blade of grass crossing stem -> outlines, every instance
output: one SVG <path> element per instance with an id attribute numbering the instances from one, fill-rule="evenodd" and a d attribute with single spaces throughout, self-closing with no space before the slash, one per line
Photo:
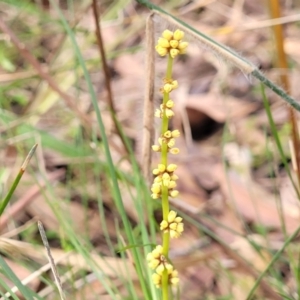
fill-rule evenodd
<path id="1" fill-rule="evenodd" d="M 269 103 L 266 96 L 264 86 L 265 85 L 261 84 L 261 90 L 263 101 L 264 106 L 268 119 L 270 125 L 271 131 L 274 137 L 280 156 L 281 159 L 284 165 L 286 171 L 294 188 L 297 195 L 298 199 L 300 199 L 300 194 L 296 184 L 295 183 L 292 177 L 288 163 L 286 159 L 278 133 L 272 114 Z"/>
<path id="2" fill-rule="evenodd" d="M 108 165 L 110 178 L 114 187 L 114 196 L 115 202 L 123 223 L 124 227 L 126 233 L 130 244 L 134 244 L 135 243 L 133 234 L 132 229 L 123 204 L 121 194 L 119 187 L 115 168 L 110 151 L 107 137 L 105 131 L 105 129 L 101 114 L 98 106 L 97 99 L 90 77 L 83 58 L 73 32 L 67 22 L 62 13 L 55 3 L 55 1 L 51 0 L 51 3 L 55 8 L 70 39 L 79 62 L 83 70 L 85 79 L 87 83 L 93 106 L 95 110 L 96 115 L 98 124 L 101 134 L 104 149 L 106 158 Z M 137 250 L 133 247 L 132 251 L 136 269 L 140 280 L 141 286 L 145 299 L 151 299 L 146 283 L 144 279 L 144 274 L 142 266 L 142 262 Z"/>
<path id="3" fill-rule="evenodd" d="M 135 0 L 139 3 L 155 11 L 157 15 L 166 20 L 172 24 L 176 25 L 179 29 L 184 30 L 186 34 L 188 34 L 200 43 L 211 52 L 215 53 L 219 57 L 221 57 L 224 62 L 229 62 L 234 65 L 238 68 L 244 73 L 248 75 L 252 75 L 273 91 L 296 110 L 300 111 L 300 104 L 293 98 L 277 85 L 264 76 L 257 68 L 256 66 L 247 60 L 231 49 L 224 45 L 219 43 L 181 20 L 152 3 L 148 1 L 144 0 Z"/>
<path id="4" fill-rule="evenodd" d="M 281 249 L 279 249 L 273 257 L 272 259 L 265 270 L 260 274 L 252 288 L 246 299 L 247 300 L 251 300 L 259 284 L 263 278 L 276 261 L 281 257 L 281 255 L 285 249 L 290 243 L 294 238 L 296 238 L 300 231 L 300 227 L 298 227 L 295 231 L 285 242 Z"/>
<path id="5" fill-rule="evenodd" d="M 5 261 L 1 255 L 0 256 L 0 262 L 1 272 L 15 284 L 22 295 L 24 298 L 29 300 L 36 299 L 42 300 L 42 298 L 37 295 L 37 294 L 33 292 L 27 287 L 23 285 L 19 279 L 10 268 Z"/>
<path id="6" fill-rule="evenodd" d="M 38 145 L 36 143 L 31 149 L 28 154 L 24 162 L 21 167 L 19 172 L 16 177 L 12 185 L 4 199 L 1 201 L 0 208 L 0 216 L 2 215 L 11 198 L 21 179 L 25 171 L 27 166 L 35 151 Z"/>

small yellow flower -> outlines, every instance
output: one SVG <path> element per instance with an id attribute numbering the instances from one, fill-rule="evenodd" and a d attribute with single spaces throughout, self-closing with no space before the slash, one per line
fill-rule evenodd
<path id="1" fill-rule="evenodd" d="M 172 138 L 172 140 L 171 138 L 167 144 L 169 148 L 171 148 L 175 146 L 175 139 Z"/>
<path id="2" fill-rule="evenodd" d="M 152 149 L 154 152 L 158 152 L 161 151 L 161 147 L 158 145 L 152 145 Z"/>
<path id="3" fill-rule="evenodd" d="M 169 93 L 173 90 L 173 85 L 169 83 L 166 83 L 163 87 L 164 92 Z"/>
<path id="4" fill-rule="evenodd" d="M 173 111 L 174 110 L 168 109 L 165 110 L 166 116 L 168 119 L 173 117 L 175 115 Z"/>
<path id="5" fill-rule="evenodd" d="M 156 273 L 153 273 L 152 276 L 152 280 L 156 287 L 159 288 L 160 288 L 161 284 L 162 276 Z"/>
<path id="6" fill-rule="evenodd" d="M 180 136 L 180 131 L 178 130 L 173 130 L 171 134 L 173 138 L 176 138 Z"/>
<path id="7" fill-rule="evenodd" d="M 174 58 L 181 53 L 180 52 L 178 49 L 171 49 L 170 51 L 170 55 L 173 59 Z"/>
<path id="8" fill-rule="evenodd" d="M 170 153 L 175 155 L 179 153 L 180 152 L 179 148 L 172 148 L 171 150 L 170 148 Z"/>
<path id="9" fill-rule="evenodd" d="M 171 223 L 174 221 L 177 215 L 177 213 L 175 211 L 171 210 L 168 215 L 168 222 Z"/>
<path id="10" fill-rule="evenodd" d="M 164 38 L 159 38 L 158 41 L 157 45 L 164 48 L 169 48 L 170 46 L 170 44 L 168 40 Z"/>
<path id="11" fill-rule="evenodd" d="M 180 42 L 178 46 L 178 49 L 181 50 L 186 50 L 187 46 L 188 46 L 188 42 Z"/>
<path id="12" fill-rule="evenodd" d="M 161 110 L 157 109 L 155 111 L 155 115 L 154 113 L 155 117 L 161 118 L 162 117 L 162 113 Z"/>
<path id="13" fill-rule="evenodd" d="M 178 88 L 178 81 L 177 80 L 173 80 L 172 83 L 172 88 L 173 90 L 177 88 Z"/>
<path id="14" fill-rule="evenodd" d="M 172 189 L 176 187 L 177 185 L 175 181 L 171 180 L 170 180 L 168 185 L 168 189 Z"/>
<path id="15" fill-rule="evenodd" d="M 159 194 L 161 191 L 161 185 L 158 183 L 153 183 L 152 188 L 151 186 L 151 191 L 155 194 Z"/>
<path id="16" fill-rule="evenodd" d="M 160 56 L 164 56 L 168 53 L 168 49 L 160 46 L 158 45 L 156 45 L 155 48 L 157 52 Z"/>
<path id="17" fill-rule="evenodd" d="M 165 230 L 167 227 L 168 229 L 169 223 L 165 220 L 163 220 L 160 224 L 160 228 L 161 230 Z"/>
<path id="18" fill-rule="evenodd" d="M 172 135 L 170 130 L 168 130 L 162 135 L 166 138 L 170 138 Z"/>
<path id="19" fill-rule="evenodd" d="M 178 29 L 174 32 L 173 37 L 173 39 L 178 40 L 178 41 L 182 39 L 184 36 L 184 32 Z"/>
<path id="20" fill-rule="evenodd" d="M 180 193 L 176 190 L 173 190 L 169 192 L 169 195 L 173 198 L 177 197 L 179 194 Z"/>
<path id="21" fill-rule="evenodd" d="M 180 178 L 175 174 L 174 173 L 171 177 L 171 180 L 174 181 L 178 180 Z"/>
<path id="22" fill-rule="evenodd" d="M 169 164 L 167 167 L 167 171 L 169 172 L 173 172 L 177 169 L 177 165 L 175 164 Z"/>
<path id="23" fill-rule="evenodd" d="M 166 39 L 170 41 L 171 40 L 173 36 L 173 32 L 169 30 L 164 30 L 164 33 L 163 31 L 162 36 Z"/>
<path id="24" fill-rule="evenodd" d="M 173 286 L 177 286 L 179 283 L 178 272 L 177 270 L 173 270 L 169 275 L 169 281 Z"/>
<path id="25" fill-rule="evenodd" d="M 170 109 L 174 107 L 174 101 L 170 100 L 168 100 L 166 104 L 166 107 Z"/>
<path id="26" fill-rule="evenodd" d="M 177 40 L 170 40 L 172 41 L 168 42 L 169 46 L 171 46 L 173 48 L 177 48 L 179 45 L 179 41 Z"/>

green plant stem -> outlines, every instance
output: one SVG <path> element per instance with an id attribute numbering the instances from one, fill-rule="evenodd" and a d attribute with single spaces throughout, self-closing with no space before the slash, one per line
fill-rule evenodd
<path id="1" fill-rule="evenodd" d="M 167 186 L 162 185 L 162 205 L 163 219 L 167 221 L 169 212 L 169 198 L 168 194 L 169 192 Z M 163 300 L 168 300 L 168 273 L 165 269 L 162 275 L 162 296 Z M 167 233 L 163 233 L 163 254 L 167 259 L 169 254 L 169 249 L 170 233 L 166 232 Z M 161 163 L 167 167 L 168 163 L 168 148 L 167 143 L 162 142 L 161 159 Z M 165 81 L 169 82 L 168 81 L 172 80 L 173 59 L 169 54 L 168 59 Z M 161 134 L 163 135 L 168 129 L 169 125 L 169 120 L 166 115 L 166 112 L 164 111 L 162 122 Z M 164 92 L 163 97 L 163 105 L 165 105 L 169 99 L 169 93 Z"/>
<path id="2" fill-rule="evenodd" d="M 162 280 L 162 300 L 168 300 L 169 293 L 168 282 L 168 273 L 166 269 L 163 271 Z"/>

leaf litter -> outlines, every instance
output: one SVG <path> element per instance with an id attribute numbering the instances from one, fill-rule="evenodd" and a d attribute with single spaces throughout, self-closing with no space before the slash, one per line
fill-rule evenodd
<path id="1" fill-rule="evenodd" d="M 173 160 L 178 166 L 180 196 L 171 203 L 209 229 L 247 262 L 251 263 L 253 270 L 261 272 L 267 267 L 272 253 L 284 243 L 285 235 L 295 231 L 299 223 L 299 206 L 296 196 L 279 159 L 266 121 L 260 94 L 245 75 L 234 70 L 191 41 L 191 51 L 175 66 L 174 74 L 183 85 L 174 95 L 174 100 L 179 103 L 174 122 L 183 128 L 184 133 L 179 142 L 182 153 Z M 111 197 L 111 191 L 105 175 L 107 171 L 101 149 L 96 151 L 97 157 L 89 150 L 84 157 L 68 157 L 65 145 L 74 144 L 74 140 L 86 137 L 76 113 L 67 107 L 62 99 L 40 79 L 33 78 L 36 73 L 24 59 L 12 56 L 15 71 L 9 73 L 0 62 L 0 79 L 9 102 L 3 104 L 5 109 L 16 112 L 9 124 L 1 122 L 2 144 L 0 151 L 1 161 L 9 174 L 13 173 L 12 161 L 17 160 L 20 143 L 23 148 L 33 140 L 40 143 L 40 155 L 44 161 L 44 175 L 50 176 L 58 169 L 63 169 L 65 175 L 51 182 L 55 193 L 46 195 L 41 189 L 39 195 L 34 194 L 29 204 L 18 210 L 3 232 L 9 231 L 35 217 L 42 220 L 46 229 L 55 233 L 50 245 L 54 256 L 64 255 L 65 251 L 58 248 L 58 236 L 60 229 L 60 220 L 51 207 L 51 202 L 58 203 L 62 214 L 68 217 L 77 234 L 88 237 L 96 251 L 105 255 L 109 265 L 125 263 L 117 258 L 107 244 L 107 234 L 114 244 L 118 239 L 117 223 L 121 223 Z M 130 138 L 136 154 L 140 153 L 142 112 L 145 81 L 144 17 L 149 12 L 132 2 L 118 9 L 118 17 L 112 21 L 104 18 L 110 7 L 103 5 L 104 17 L 102 30 L 110 67 L 112 88 L 118 116 L 126 135 Z M 182 299 L 216 299 L 220 296 L 230 295 L 231 299 L 245 299 L 254 283 L 253 277 L 246 268 L 226 252 L 220 244 L 190 224 L 186 224 L 186 234 L 184 238 L 176 241 L 173 246 L 184 251 L 173 251 L 174 262 L 182 272 Z M 259 1 L 224 1 L 206 1 L 201 8 L 180 6 L 176 8 L 180 17 L 204 32 L 211 33 L 212 37 L 235 49 L 257 65 L 261 66 L 265 74 L 278 80 L 279 72 L 272 67 L 273 51 L 269 27 L 244 31 L 239 29 L 245 24 L 270 18 Z M 50 71 L 60 88 L 77 99 L 77 105 L 82 113 L 87 115 L 92 126 L 96 127 L 96 118 L 90 103 L 82 72 L 77 66 L 72 48 L 68 40 L 61 41 L 61 28 L 46 26 L 47 35 L 30 31 L 31 39 L 24 42 Z M 121 142 L 112 123 L 107 105 L 104 78 L 99 67 L 99 56 L 96 48 L 91 9 L 81 15 L 80 7 L 76 7 L 80 19 L 77 25 L 78 40 L 89 70 L 98 98 L 110 143 L 113 159 L 121 171 L 130 176 L 132 166 L 125 160 Z M 286 51 L 294 63 L 294 70 L 289 75 L 293 86 L 292 93 L 298 98 L 299 56 L 297 52 L 299 29 L 294 22 L 286 25 Z M 125 181 L 121 186 L 125 209 L 132 223 L 138 223 L 138 214 L 132 208 L 136 193 Z M 25 233 L 10 241 L 23 256 L 41 265 L 40 248 L 28 248 L 27 244 L 13 244 L 18 238 L 29 239 Z M 37 129 L 44 130 L 61 142 L 61 149 L 49 145 L 49 138 L 33 131 L 31 137 L 24 136 L 24 123 L 14 124 L 18 117 Z M 274 95 L 268 92 L 268 97 L 273 105 L 275 122 L 279 127 L 288 122 L 285 107 Z M 36 184 L 36 177 L 30 173 L 21 183 L 14 196 L 15 204 L 22 199 L 28 188 Z M 13 29 L 20 39 L 24 33 L 22 25 L 38 27 L 39 15 L 34 16 L 34 23 L 23 13 L 27 18 L 16 18 Z M 69 291 L 75 298 L 96 299 L 87 288 L 79 285 L 78 290 Z M 26 104 L 17 101 L 11 89 L 15 81 L 19 85 L 17 89 L 26 95 Z M 104 298 L 110 299 L 102 285 L 96 279 L 89 284 Z M 99 189 L 105 209 L 105 220 L 101 220 L 96 199 Z M 156 61 L 156 87 L 161 84 L 163 70 L 158 57 Z M 291 15 L 300 10 L 299 4 L 292 8 L 287 2 L 284 7 L 284 15 Z M 67 262 L 86 272 L 81 256 Z M 20 279 L 24 277 L 24 268 L 10 262 L 13 269 Z M 101 169 L 103 175 L 97 178 L 89 173 L 95 163 Z M 287 293 L 292 295 L 295 284 L 291 276 L 285 276 L 289 289 Z M 276 266 L 278 271 L 283 271 L 287 264 L 285 256 Z M 126 264 L 127 272 L 136 280 L 134 269 L 130 261 Z M 10 22 L 15 16 L 15 9 L 5 13 L 5 21 Z M 121 284 L 109 268 L 104 268 L 106 275 Z M 258 299 L 271 299 L 267 293 L 260 290 L 257 295 Z M 268 142 L 274 153 L 271 164 L 267 154 Z M 45 9 L 44 13 L 57 20 L 54 11 Z M 287 131 L 282 131 L 282 140 L 289 141 Z M 285 155 L 290 158 L 289 148 L 285 146 Z M 33 169 L 38 171 L 38 162 L 33 162 Z M 32 288 L 37 289 L 36 279 L 32 283 Z M 153 156 L 153 165 L 157 164 L 157 157 Z M 251 243 L 262 250 L 257 252 Z M 0 4 L 0 8 L 7 8 L 7 4 Z M 280 216 L 280 198 L 283 202 Z M 94 144 L 90 141 L 89 147 L 94 148 Z M 83 148 L 82 144 L 78 143 L 78 149 Z M 106 229 L 100 225 L 105 221 Z M 96 139 L 101 140 L 98 131 Z M 22 72 L 26 79 L 20 78 Z M 9 163 L 4 159 L 9 156 Z"/>

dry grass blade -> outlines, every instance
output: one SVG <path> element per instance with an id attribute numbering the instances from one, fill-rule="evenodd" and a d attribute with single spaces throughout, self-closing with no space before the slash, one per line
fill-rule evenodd
<path id="1" fill-rule="evenodd" d="M 153 126 L 154 120 L 154 91 L 155 57 L 155 52 L 153 51 L 155 43 L 154 38 L 154 29 L 153 14 L 150 14 L 147 19 L 146 28 L 146 50 L 147 48 L 146 57 L 146 83 L 144 103 L 143 132 L 142 157 L 141 161 L 142 161 L 143 174 L 149 184 L 151 176 L 150 170 L 151 160 L 151 153 L 150 151 L 153 140 L 154 130 Z"/>
<path id="2" fill-rule="evenodd" d="M 40 234 L 47 252 L 47 256 L 54 276 L 56 285 L 58 289 L 61 299 L 64 300 L 66 299 L 63 292 L 61 282 L 56 267 L 54 260 L 51 254 L 51 250 L 42 224 L 39 220 L 38 222 L 38 226 Z"/>

